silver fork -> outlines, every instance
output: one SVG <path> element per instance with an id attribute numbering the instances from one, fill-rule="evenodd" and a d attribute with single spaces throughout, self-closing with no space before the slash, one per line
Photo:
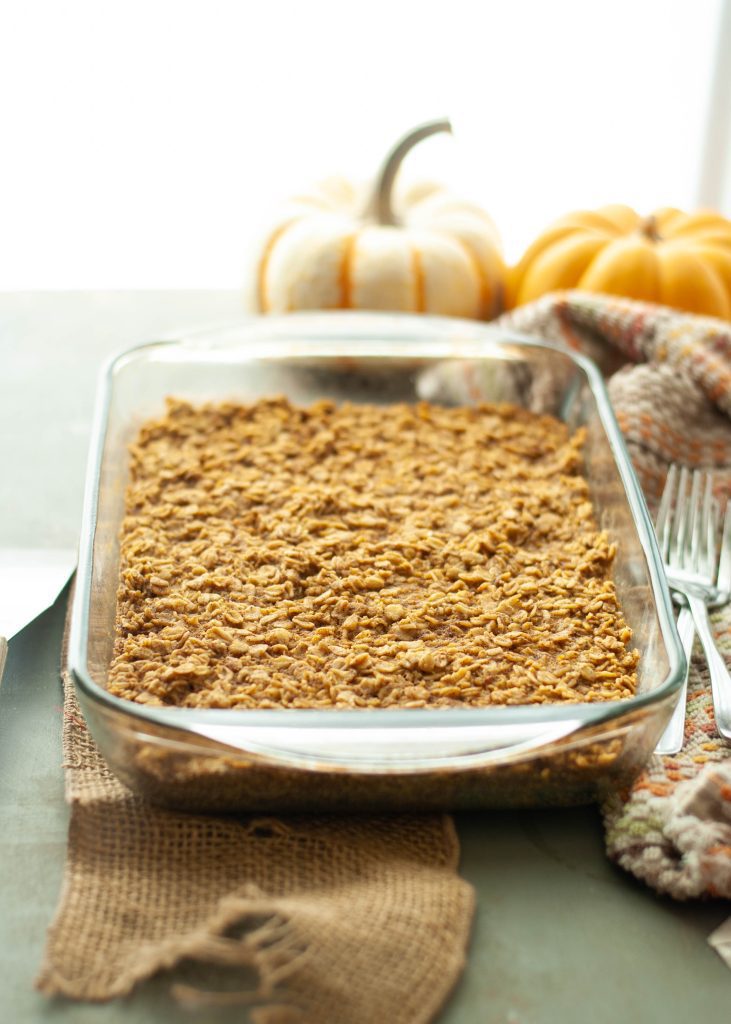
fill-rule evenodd
<path id="1" fill-rule="evenodd" d="M 656 754 L 671 755 L 680 752 L 683 746 L 686 711 L 688 678 L 695 633 L 692 615 L 685 599 L 681 598 L 683 602 L 677 618 L 677 628 L 686 659 L 686 668 L 684 677 L 672 716 L 658 742 L 655 749 Z M 677 524 L 676 494 L 678 471 L 676 464 L 672 464 L 669 469 L 659 507 L 656 522 L 656 532 L 660 546 L 663 563 L 667 565 L 671 541 L 671 523 Z M 672 592 L 673 600 L 677 603 L 680 595 L 676 592 Z"/>
<path id="2" fill-rule="evenodd" d="M 693 641 L 693 626 L 701 641 L 709 668 L 717 729 L 724 737 L 731 738 L 731 678 L 724 660 L 716 648 L 708 617 L 708 607 L 726 603 L 731 595 L 731 508 L 727 504 L 718 566 L 716 559 L 716 535 L 718 508 L 712 497 L 712 479 L 710 473 L 693 472 L 689 495 L 690 472 L 684 468 L 679 472 L 671 465 L 658 514 L 657 530 L 669 585 L 676 603 L 682 605 L 678 620 L 678 629 L 689 664 Z M 682 748 L 687 686 L 687 673 L 672 717 L 656 748 L 659 753 L 676 753 Z"/>

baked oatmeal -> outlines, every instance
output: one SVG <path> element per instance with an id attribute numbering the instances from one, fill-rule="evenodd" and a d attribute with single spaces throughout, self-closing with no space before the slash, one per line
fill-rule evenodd
<path id="1" fill-rule="evenodd" d="M 226 708 L 431 707 L 615 700 L 635 694 L 637 661 L 610 576 L 615 547 L 597 527 L 581 467 L 582 430 L 572 434 L 557 419 L 508 405 L 449 408 L 430 404 L 378 406 L 321 401 L 303 409 L 278 396 L 249 404 L 192 404 L 170 399 L 164 416 L 145 425 L 131 451 L 131 473 L 121 537 L 121 575 L 109 690 L 118 696 L 146 704 Z"/>

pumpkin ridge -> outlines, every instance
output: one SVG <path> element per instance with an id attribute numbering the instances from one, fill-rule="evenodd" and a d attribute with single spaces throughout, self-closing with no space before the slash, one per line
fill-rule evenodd
<path id="1" fill-rule="evenodd" d="M 266 275 L 269 263 L 274 247 L 284 233 L 300 218 L 294 217 L 280 225 L 272 234 L 267 241 L 264 247 L 258 267 L 257 282 L 257 296 L 259 307 L 262 312 L 268 312 L 269 306 L 266 283 Z"/>
<path id="2" fill-rule="evenodd" d="M 699 315 L 715 316 L 728 319 L 729 313 L 729 305 L 728 294 L 720 274 L 712 267 L 703 262 L 691 249 L 669 246 L 659 250 L 661 301 L 666 305 L 683 309 Z"/>
<path id="3" fill-rule="evenodd" d="M 352 296 L 352 269 L 357 240 L 357 234 L 355 232 L 345 239 L 343 247 L 343 254 L 340 266 L 339 277 L 341 299 L 339 308 L 348 310 L 351 306 Z"/>
<path id="4" fill-rule="evenodd" d="M 655 210 L 653 214 L 656 220 L 660 234 L 665 238 L 672 237 L 672 228 L 673 224 L 684 218 L 685 214 L 679 209 L 671 207 L 662 207 Z"/>
<path id="5" fill-rule="evenodd" d="M 483 318 L 489 318 L 492 311 L 493 299 L 488 275 L 472 246 L 465 240 L 456 236 L 446 236 L 458 244 L 469 260 L 474 269 L 479 282 L 479 300 Z"/>
<path id="6" fill-rule="evenodd" d="M 634 209 L 624 204 L 605 204 L 596 211 L 592 211 L 609 223 L 617 234 L 621 236 L 636 230 L 642 219 Z"/>
<path id="7" fill-rule="evenodd" d="M 528 247 L 512 270 L 508 284 L 507 304 L 509 309 L 522 304 L 520 293 L 524 279 L 535 262 L 556 245 L 568 238 L 580 234 L 605 234 L 607 243 L 617 236 L 617 228 L 603 217 L 604 225 L 600 226 L 579 223 L 578 214 L 569 214 L 551 226 Z"/>
<path id="8" fill-rule="evenodd" d="M 717 275 L 721 282 L 727 295 L 730 311 L 731 309 L 731 252 L 722 246 L 709 243 L 694 241 L 692 245 L 688 246 L 688 250 L 706 262 Z"/>
<path id="9" fill-rule="evenodd" d="M 609 244 L 599 232 L 578 230 L 558 239 L 546 246 L 528 266 L 518 282 L 516 296 L 517 304 L 521 305 L 537 298 L 547 291 L 562 290 L 574 287 L 592 264 L 600 251 Z"/>
<path id="10" fill-rule="evenodd" d="M 687 238 L 705 230 L 717 230 L 728 231 L 728 221 L 720 214 L 710 210 L 701 210 L 684 214 L 673 223 L 668 232 L 668 236 L 674 238 Z"/>
<path id="11" fill-rule="evenodd" d="M 731 229 L 726 230 L 706 228 L 702 228 L 696 233 L 691 236 L 669 236 L 668 241 L 676 241 L 683 242 L 691 240 L 695 243 L 709 244 L 722 247 L 727 249 L 731 247 Z"/>
<path id="12" fill-rule="evenodd" d="M 414 297 L 415 311 L 420 313 L 425 311 L 425 281 L 423 264 L 420 250 L 415 246 L 411 246 L 411 259 L 414 282 Z"/>
<path id="13" fill-rule="evenodd" d="M 605 294 L 624 295 L 628 294 L 628 282 L 631 282 L 633 297 L 648 302 L 657 302 L 661 286 L 661 274 L 657 254 L 661 247 L 637 230 L 616 239 L 604 246 L 596 255 L 578 281 L 577 288 Z"/>

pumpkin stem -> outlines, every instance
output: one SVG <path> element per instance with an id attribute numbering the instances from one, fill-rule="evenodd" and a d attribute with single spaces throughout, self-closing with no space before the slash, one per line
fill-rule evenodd
<path id="1" fill-rule="evenodd" d="M 658 230 L 657 221 L 655 215 L 651 214 L 644 219 L 639 226 L 639 232 L 652 242 L 660 242 L 661 236 Z"/>
<path id="2" fill-rule="evenodd" d="M 422 140 L 437 133 L 453 131 L 448 118 L 428 122 L 414 129 L 407 134 L 395 145 L 386 158 L 377 177 L 372 197 L 368 207 L 368 214 L 380 225 L 396 225 L 397 221 L 392 206 L 392 193 L 395 180 L 401 164 L 407 153 Z"/>

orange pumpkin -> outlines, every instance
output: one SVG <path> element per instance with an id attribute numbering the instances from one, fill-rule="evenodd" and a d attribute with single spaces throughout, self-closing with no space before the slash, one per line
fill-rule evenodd
<path id="1" fill-rule="evenodd" d="M 575 288 L 659 303 L 695 313 L 731 319 L 731 222 L 712 210 L 689 214 L 673 208 L 662 208 L 644 219 L 628 206 L 612 205 L 593 211 L 579 211 L 563 217 L 536 239 L 511 273 L 508 302 L 512 306 L 523 305 L 551 291 Z"/>

